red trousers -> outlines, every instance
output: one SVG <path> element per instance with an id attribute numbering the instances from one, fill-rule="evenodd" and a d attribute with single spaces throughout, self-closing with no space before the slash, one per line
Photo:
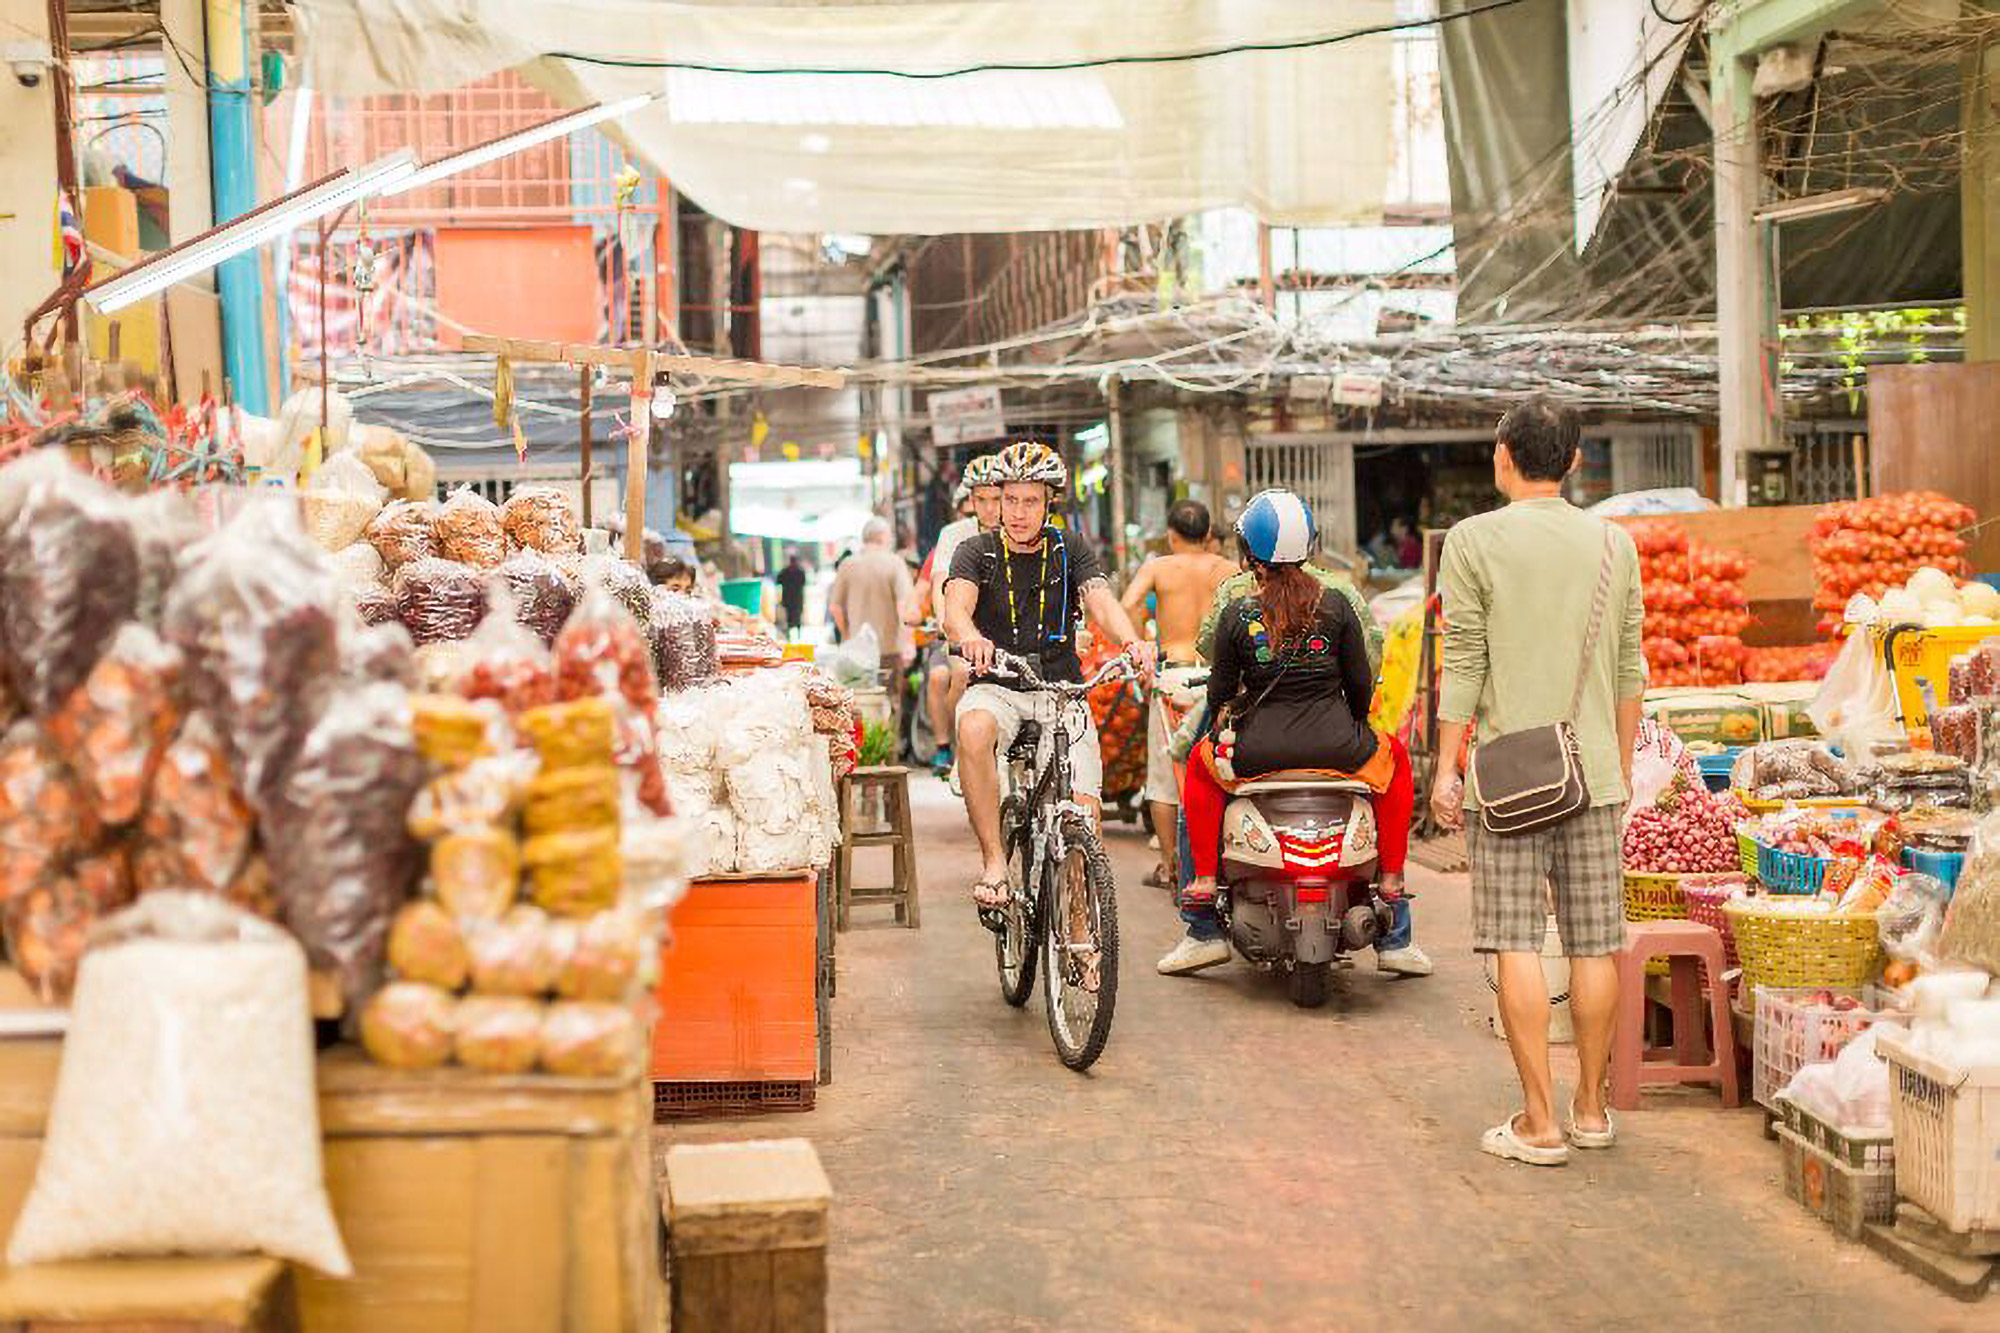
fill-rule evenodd
<path id="1" fill-rule="evenodd" d="M 1183 810 L 1187 823 L 1195 875 L 1214 878 L 1218 873 L 1223 815 L 1229 795 L 1212 774 L 1212 740 L 1204 739 L 1187 762 L 1182 794 Z M 1390 746 L 1394 767 L 1389 789 L 1372 797 L 1378 829 L 1379 869 L 1384 874 L 1399 874 L 1404 870 L 1415 801 L 1412 764 L 1405 745 L 1397 738 L 1384 736 L 1383 741 Z"/>

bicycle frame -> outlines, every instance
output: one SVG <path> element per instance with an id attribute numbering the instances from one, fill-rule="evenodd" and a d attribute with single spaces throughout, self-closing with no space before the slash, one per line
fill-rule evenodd
<path id="1" fill-rule="evenodd" d="M 1003 651 L 995 651 L 995 668 L 1014 672 L 1036 692 L 1056 695 L 1058 705 L 1051 729 L 1049 759 L 1034 772 L 1024 796 L 1030 836 L 1031 857 L 1023 888 L 1029 894 L 1032 919 L 1033 885 L 1039 884 L 1049 866 L 1061 865 L 1069 849 L 1064 829 L 1069 816 L 1091 820 L 1095 813 L 1074 798 L 1070 747 L 1074 734 L 1068 725 L 1073 708 L 1087 708 L 1088 693 L 1113 675 L 1132 676 L 1129 658 L 1113 658 L 1083 683 L 1044 682 L 1026 661 Z"/>

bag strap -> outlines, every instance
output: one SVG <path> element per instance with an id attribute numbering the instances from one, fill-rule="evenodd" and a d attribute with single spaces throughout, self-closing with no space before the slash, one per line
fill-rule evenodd
<path id="1" fill-rule="evenodd" d="M 1576 681 L 1566 720 L 1573 725 L 1580 709 L 1604 614 L 1607 608 L 1615 554 L 1614 533 L 1611 525 L 1606 523 L 1602 557 Z"/>

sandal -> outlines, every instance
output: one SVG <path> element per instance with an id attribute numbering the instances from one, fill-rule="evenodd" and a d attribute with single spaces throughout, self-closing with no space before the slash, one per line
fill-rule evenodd
<path id="1" fill-rule="evenodd" d="M 1573 1099 L 1569 1109 L 1569 1121 L 1565 1128 L 1567 1141 L 1576 1148 L 1588 1150 L 1607 1149 L 1615 1146 L 1617 1139 L 1616 1123 L 1611 1109 L 1607 1106 L 1605 1110 L 1606 1127 L 1602 1130 L 1585 1130 L 1577 1124 L 1575 1107 Z"/>
<path id="2" fill-rule="evenodd" d="M 1156 865 L 1143 881 L 1147 887 L 1166 889 L 1173 887 L 1173 880 L 1167 868 L 1163 865 Z"/>
<path id="3" fill-rule="evenodd" d="M 1520 1137 L 1514 1123 L 1515 1117 L 1510 1116 L 1507 1120 L 1485 1132 L 1480 1141 L 1481 1150 L 1496 1157 L 1541 1167 L 1559 1167 L 1567 1164 L 1569 1156 L 1568 1143 L 1552 1146 L 1530 1144 Z"/>

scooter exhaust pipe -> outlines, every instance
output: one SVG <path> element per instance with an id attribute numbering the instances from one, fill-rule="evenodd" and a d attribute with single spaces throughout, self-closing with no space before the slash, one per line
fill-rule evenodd
<path id="1" fill-rule="evenodd" d="M 1343 916 L 1341 934 L 1348 951 L 1360 951 L 1372 945 L 1380 935 L 1380 923 L 1371 907 L 1365 904 L 1351 907 Z"/>

